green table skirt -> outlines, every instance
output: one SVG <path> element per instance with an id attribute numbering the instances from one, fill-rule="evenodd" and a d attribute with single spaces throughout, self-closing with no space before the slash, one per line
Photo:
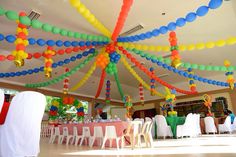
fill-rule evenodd
<path id="1" fill-rule="evenodd" d="M 173 134 L 174 138 L 176 138 L 177 125 L 181 125 L 184 124 L 185 120 L 186 117 L 176 117 L 172 116 L 174 117 L 166 117 L 167 124 L 170 126 Z"/>

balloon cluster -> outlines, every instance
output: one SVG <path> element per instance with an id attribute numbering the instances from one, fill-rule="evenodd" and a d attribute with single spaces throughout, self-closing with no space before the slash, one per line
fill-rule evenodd
<path id="1" fill-rule="evenodd" d="M 44 66 L 45 77 L 49 78 L 51 77 L 52 67 L 53 62 L 52 57 L 54 54 L 55 56 L 55 53 L 52 47 L 48 46 L 46 52 L 45 50 L 44 54 L 45 68 Z"/>
<path id="2" fill-rule="evenodd" d="M 190 90 L 194 92 L 195 90 L 196 92 L 196 84 L 194 83 L 194 79 L 193 78 L 189 78 L 189 84 Z M 194 71 L 193 73 L 192 68 L 188 68 L 188 74 L 191 75 L 189 74 L 194 75 Z"/>
<path id="3" fill-rule="evenodd" d="M 154 94 L 155 86 L 155 80 L 152 76 L 154 76 L 155 72 L 154 74 L 154 68 L 152 67 L 151 66 L 150 71 L 152 75 L 151 75 L 150 85 L 151 91 L 150 92 L 151 96 L 152 96 L 156 95 Z"/>
<path id="4" fill-rule="evenodd" d="M 96 61 L 96 65 L 102 69 L 105 69 L 107 66 L 109 62 L 109 57 L 108 53 L 102 52 L 104 53 L 101 53 L 97 56 Z"/>
<path id="5" fill-rule="evenodd" d="M 74 105 L 75 100 L 74 97 L 68 96 L 66 96 L 62 98 L 63 105 Z"/>
<path id="6" fill-rule="evenodd" d="M 106 70 L 106 72 L 111 75 L 112 75 L 118 72 L 116 65 L 116 63 L 111 62 L 107 65 Z"/>
<path id="7" fill-rule="evenodd" d="M 204 94 L 203 97 L 204 102 L 204 106 L 206 106 L 208 110 L 207 116 L 212 116 L 211 110 L 212 102 L 212 96 L 208 95 L 209 94 Z"/>
<path id="8" fill-rule="evenodd" d="M 233 90 L 234 89 L 234 85 L 235 79 L 234 81 L 233 72 L 229 70 L 224 74 L 227 76 L 227 82 L 229 85 L 229 87 Z M 224 63 L 225 66 L 228 70 L 228 66 L 229 68 L 231 63 L 228 61 L 228 60 L 225 60 Z"/>
<path id="9" fill-rule="evenodd" d="M 139 87 L 139 91 L 140 101 L 143 106 L 144 104 L 144 95 L 143 90 L 143 86 L 140 82 Z"/>
<path id="10" fill-rule="evenodd" d="M 51 103 L 51 105 L 49 113 L 49 119 L 53 120 L 57 119 L 58 113 L 58 109 L 60 104 L 60 100 L 58 99 L 53 99 Z"/>
<path id="11" fill-rule="evenodd" d="M 166 105 L 170 107 L 171 111 L 168 112 L 168 116 L 169 115 L 177 116 L 177 112 L 175 110 L 174 112 L 173 105 L 173 104 L 176 100 L 176 95 L 175 97 L 176 91 L 175 90 L 171 90 L 171 92 L 166 86 L 165 88 L 166 92 L 166 96 L 165 101 L 166 99 Z"/>
<path id="12" fill-rule="evenodd" d="M 78 102 L 78 105 L 76 109 L 77 110 L 77 114 L 78 120 L 80 120 L 84 118 L 85 113 L 84 112 L 84 108 L 82 103 L 80 102 Z"/>
<path id="13" fill-rule="evenodd" d="M 127 118 L 131 118 L 132 114 L 131 116 L 131 109 L 133 105 L 131 102 L 131 97 L 127 95 L 126 94 L 123 98 L 123 100 L 125 104 L 126 110 L 126 114 Z"/>
<path id="14" fill-rule="evenodd" d="M 63 82 L 63 94 L 68 94 L 69 81 L 69 77 L 66 77 Z M 65 73 L 69 72 L 69 68 L 65 68 Z"/>
<path id="15" fill-rule="evenodd" d="M 128 15 L 130 9 L 133 2 L 133 0 L 123 0 L 123 3 L 119 16 L 115 27 L 111 38 L 113 41 L 117 41 L 116 40 L 122 29 L 124 25 L 124 23 Z"/>
<path id="16" fill-rule="evenodd" d="M 20 67 L 24 65 L 24 58 L 25 60 L 28 56 L 28 55 L 25 51 L 26 47 L 28 44 L 27 35 L 28 37 L 28 32 L 27 28 L 24 24 L 20 23 L 17 19 L 18 27 L 17 26 L 17 31 L 16 35 L 17 39 L 15 40 L 16 50 L 12 52 L 12 54 L 14 57 L 14 62 L 17 67 Z M 21 12 L 20 12 L 19 15 L 20 18 L 22 18 L 28 15 L 25 14 L 27 13 Z"/>
<path id="17" fill-rule="evenodd" d="M 110 62 L 115 63 L 117 64 L 121 57 L 119 53 L 118 55 L 118 53 L 114 51 L 115 52 L 113 52 L 109 54 L 110 60 Z"/>
<path id="18" fill-rule="evenodd" d="M 171 54 L 171 61 L 172 59 L 171 64 L 171 66 L 176 67 L 174 68 L 178 68 L 181 64 L 181 62 L 180 58 L 181 60 L 178 50 L 178 48 L 176 34 L 174 31 L 171 31 L 169 34 L 169 40 L 171 47 L 170 49 L 172 53 Z"/>
<path id="19" fill-rule="evenodd" d="M 148 39 L 150 38 L 159 36 L 161 34 L 165 34 L 169 31 L 173 31 L 178 27 L 183 27 L 188 21 L 189 23 L 195 21 L 197 18 L 197 16 L 201 17 L 206 15 L 208 13 L 209 9 L 215 9 L 219 8 L 222 4 L 223 0 L 210 0 L 210 3 L 209 1 L 208 6 L 201 6 L 195 11 L 197 12 L 192 12 L 188 13 L 185 17 L 181 17 L 179 18 L 174 22 L 169 22 L 166 26 L 162 26 L 153 30 L 139 34 L 132 36 L 124 37 L 120 37 L 116 40 L 119 42 L 136 42 L 142 40 Z"/>
<path id="20" fill-rule="evenodd" d="M 106 85 L 106 103 L 108 103 L 109 105 L 110 101 L 110 94 L 111 86 L 110 88 L 111 84 L 109 80 L 107 80 Z"/>

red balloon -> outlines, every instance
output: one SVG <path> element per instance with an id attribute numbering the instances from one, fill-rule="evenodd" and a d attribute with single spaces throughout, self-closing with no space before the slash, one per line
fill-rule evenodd
<path id="1" fill-rule="evenodd" d="M 24 32 L 21 32 L 17 34 L 17 37 L 22 39 L 25 40 L 27 36 L 26 35 Z"/>
<path id="2" fill-rule="evenodd" d="M 0 56 L 0 61 L 4 61 L 5 60 L 5 56 L 1 55 Z"/>
<path id="3" fill-rule="evenodd" d="M 79 47 L 74 47 L 73 50 L 74 52 L 78 52 L 79 51 Z"/>
<path id="4" fill-rule="evenodd" d="M 41 57 L 41 53 L 37 52 L 33 54 L 34 58 L 36 58 L 36 59 Z"/>
<path id="5" fill-rule="evenodd" d="M 52 65 L 52 63 L 50 62 L 46 62 L 45 65 L 45 67 L 51 67 Z"/>
<path id="6" fill-rule="evenodd" d="M 73 49 L 71 48 L 66 48 L 65 51 L 67 54 L 71 53 Z"/>
<path id="7" fill-rule="evenodd" d="M 21 50 L 25 50 L 25 45 L 23 44 L 18 44 L 17 43 L 16 48 L 17 51 Z"/>
<path id="8" fill-rule="evenodd" d="M 22 11 L 19 13 L 19 16 L 27 16 L 26 12 Z"/>
<path id="9" fill-rule="evenodd" d="M 14 56 L 13 55 L 9 55 L 8 54 L 7 59 L 11 61 L 14 60 Z"/>
<path id="10" fill-rule="evenodd" d="M 32 58 L 32 54 L 28 53 L 28 55 L 27 59 L 31 59 Z"/>
<path id="11" fill-rule="evenodd" d="M 175 37 L 176 35 L 177 34 L 173 31 L 172 30 L 169 34 L 170 37 Z"/>
<path id="12" fill-rule="evenodd" d="M 64 54 L 64 50 L 62 49 L 61 49 L 56 52 L 60 55 L 63 55 Z"/>

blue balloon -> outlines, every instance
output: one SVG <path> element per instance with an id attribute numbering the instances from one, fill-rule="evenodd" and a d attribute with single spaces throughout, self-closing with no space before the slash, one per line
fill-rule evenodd
<path id="1" fill-rule="evenodd" d="M 69 64 L 70 63 L 70 59 L 65 59 L 64 62 L 65 64 Z"/>
<path id="2" fill-rule="evenodd" d="M 204 78 L 203 81 L 204 83 L 208 82 L 208 79 Z"/>
<path id="3" fill-rule="evenodd" d="M 89 50 L 90 53 L 94 53 L 95 51 L 95 49 L 93 48 Z"/>
<path id="4" fill-rule="evenodd" d="M 5 77 L 10 77 L 10 73 L 5 73 Z"/>
<path id="5" fill-rule="evenodd" d="M 28 71 L 24 70 L 22 71 L 22 75 L 27 75 L 28 73 Z"/>
<path id="6" fill-rule="evenodd" d="M 221 6 L 222 4 L 222 0 L 211 0 L 208 5 L 210 7 L 208 8 L 215 9 Z"/>
<path id="7" fill-rule="evenodd" d="M 56 43 L 57 46 L 59 47 L 63 46 L 63 41 L 59 40 L 57 40 Z"/>
<path id="8" fill-rule="evenodd" d="M 0 78 L 6 77 L 5 76 L 5 74 L 1 73 L 0 74 Z"/>
<path id="9" fill-rule="evenodd" d="M 70 59 L 71 61 L 75 61 L 76 59 L 75 55 L 74 57 L 73 55 Z"/>
<path id="10" fill-rule="evenodd" d="M 150 81 L 151 83 L 155 83 L 155 79 L 151 79 Z"/>
<path id="11" fill-rule="evenodd" d="M 214 81 L 213 79 L 212 84 L 215 85 L 216 83 L 215 79 Z"/>
<path id="12" fill-rule="evenodd" d="M 143 32 L 140 36 L 140 37 L 142 40 L 146 39 L 145 34 Z"/>
<path id="13" fill-rule="evenodd" d="M 197 17 L 195 13 L 192 12 L 187 14 L 185 19 L 186 19 L 187 22 L 192 22 L 197 19 L 195 18 Z"/>
<path id="14" fill-rule="evenodd" d="M 69 41 L 64 41 L 64 46 L 66 47 L 70 47 L 71 46 L 71 42 Z"/>
<path id="15" fill-rule="evenodd" d="M 58 66 L 63 66 L 64 64 L 64 62 L 63 61 L 59 61 L 58 64 Z"/>
<path id="16" fill-rule="evenodd" d="M 4 35 L 2 34 L 0 34 L 0 41 L 4 40 Z"/>
<path id="17" fill-rule="evenodd" d="M 84 46 L 85 44 L 85 42 L 84 41 L 80 41 L 79 44 L 79 46 Z"/>
<path id="18" fill-rule="evenodd" d="M 152 33 L 151 32 L 147 32 L 146 35 L 147 38 L 151 38 L 152 37 Z"/>
<path id="19" fill-rule="evenodd" d="M 88 54 L 88 52 L 86 51 L 82 53 L 83 56 L 87 56 Z"/>
<path id="20" fill-rule="evenodd" d="M 95 46 L 97 45 L 97 42 L 96 41 L 92 41 L 92 45 Z"/>
<path id="21" fill-rule="evenodd" d="M 52 68 L 56 68 L 57 67 L 57 63 L 53 63 L 52 66 Z"/>
<path id="22" fill-rule="evenodd" d="M 188 78 L 191 78 L 189 79 L 193 78 L 193 74 L 188 74 Z"/>
<path id="23" fill-rule="evenodd" d="M 212 84 L 212 80 L 208 80 L 207 82 L 208 84 Z"/>
<path id="24" fill-rule="evenodd" d="M 166 68 L 165 69 L 169 66 L 166 64 L 161 65 L 164 67 L 162 68 Z"/>
<path id="25" fill-rule="evenodd" d="M 174 31 L 176 28 L 176 23 L 172 22 L 170 22 L 167 26 L 169 31 Z"/>
<path id="26" fill-rule="evenodd" d="M 188 77 L 188 73 L 184 71 L 183 74 L 184 77 Z"/>
<path id="27" fill-rule="evenodd" d="M 32 74 L 33 72 L 32 68 L 31 70 L 30 68 L 28 71 L 29 74 Z"/>
<path id="28" fill-rule="evenodd" d="M 77 55 L 76 56 L 77 60 L 78 59 L 82 58 L 82 56 L 83 55 L 79 54 Z"/>
<path id="29" fill-rule="evenodd" d="M 196 74 L 195 76 L 194 74 L 193 79 L 198 80 L 198 76 Z"/>
<path id="30" fill-rule="evenodd" d="M 16 74 L 15 72 L 16 76 L 21 76 L 21 72 L 16 72 Z M 5 73 L 5 75 L 6 75 L 6 74 Z"/>
<path id="31" fill-rule="evenodd" d="M 33 69 L 34 73 L 38 73 L 39 72 L 39 68 L 35 68 Z"/>
<path id="32" fill-rule="evenodd" d="M 46 42 L 48 46 L 54 46 L 55 44 L 56 43 L 52 40 L 49 40 Z"/>
<path id="33" fill-rule="evenodd" d="M 155 88 L 155 86 L 153 85 L 151 85 L 151 88 Z"/>
<path id="34" fill-rule="evenodd" d="M 178 73 L 180 71 L 178 69 L 174 68 L 173 71 L 174 73 Z"/>
<path id="35" fill-rule="evenodd" d="M 188 68 L 188 72 L 191 72 L 192 70 L 192 68 Z"/>
<path id="36" fill-rule="evenodd" d="M 14 77 L 15 76 L 15 72 L 10 72 L 10 77 Z M 1 77 L 1 76 L 0 75 L 0 77 Z"/>
<path id="37" fill-rule="evenodd" d="M 174 89 L 172 89 L 171 92 L 172 94 L 176 94 L 176 90 Z"/>
<path id="38" fill-rule="evenodd" d="M 42 66 L 38 69 L 41 71 L 44 71 L 44 66 Z"/>
<path id="39" fill-rule="evenodd" d="M 46 44 L 45 40 L 42 39 L 38 39 L 37 42 L 38 45 L 43 46 Z"/>
<path id="40" fill-rule="evenodd" d="M 202 6 L 198 8 L 196 12 L 197 16 L 205 16 L 208 12 L 209 8 L 206 6 Z"/>
<path id="41" fill-rule="evenodd" d="M 86 41 L 85 45 L 88 46 L 92 45 L 91 44 L 91 42 L 90 41 Z"/>
<path id="42" fill-rule="evenodd" d="M 161 26 L 160 29 L 159 29 L 161 34 L 166 34 L 168 32 L 168 28 L 165 26 Z"/>
<path id="43" fill-rule="evenodd" d="M 195 81 L 191 80 L 190 79 L 189 84 L 194 84 L 194 82 Z"/>
<path id="44" fill-rule="evenodd" d="M 71 45 L 75 47 L 76 45 L 77 47 L 79 43 L 76 41 L 72 41 Z"/>
<path id="45" fill-rule="evenodd" d="M 153 36 L 159 36 L 160 32 L 159 29 L 154 29 L 152 32 Z"/>
<path id="46" fill-rule="evenodd" d="M 37 41 L 33 38 L 29 38 L 28 41 L 30 45 L 34 45 L 36 42 Z"/>
<path id="47" fill-rule="evenodd" d="M 4 38 L 6 38 L 7 42 L 12 43 L 16 40 L 16 37 L 12 35 L 8 35 Z"/>
<path id="48" fill-rule="evenodd" d="M 185 25 L 186 24 L 186 20 L 183 18 L 178 18 L 176 21 L 176 25 L 179 27 L 181 27 Z"/>
<path id="49" fill-rule="evenodd" d="M 168 66 L 168 68 L 166 68 L 170 71 L 172 71 L 174 68 L 172 66 Z"/>

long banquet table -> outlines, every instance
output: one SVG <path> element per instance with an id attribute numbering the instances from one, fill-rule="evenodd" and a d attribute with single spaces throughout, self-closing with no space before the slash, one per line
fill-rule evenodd
<path id="1" fill-rule="evenodd" d="M 129 123 L 127 122 L 121 121 L 118 121 L 114 122 L 95 122 L 87 123 L 71 124 L 63 124 L 59 126 L 61 133 L 63 128 L 64 127 L 68 127 L 69 133 L 71 135 L 73 135 L 73 127 L 76 126 L 78 130 L 78 135 L 81 135 L 82 133 L 82 127 L 89 127 L 90 129 L 91 136 L 93 136 L 94 132 L 94 127 L 97 126 L 101 126 L 103 130 L 103 135 L 105 135 L 105 130 L 106 126 L 115 126 L 117 135 L 118 137 L 122 136 L 124 130 L 128 127 Z M 116 147 L 116 144 L 114 140 L 113 139 L 112 147 Z M 99 143 L 95 140 L 94 146 L 97 146 L 98 144 Z M 107 146 L 109 146 L 109 140 L 107 140 L 106 145 Z"/>

